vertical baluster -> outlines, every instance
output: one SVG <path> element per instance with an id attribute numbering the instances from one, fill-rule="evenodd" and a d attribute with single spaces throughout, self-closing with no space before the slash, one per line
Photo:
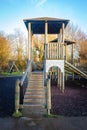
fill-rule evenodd
<path id="1" fill-rule="evenodd" d="M 49 59 L 49 42 L 47 45 L 47 59 Z"/>
<path id="2" fill-rule="evenodd" d="M 59 60 L 60 58 L 60 42 L 59 44 Z"/>
<path id="3" fill-rule="evenodd" d="M 54 43 L 55 47 L 55 56 L 54 56 L 56 60 L 56 43 Z"/>
<path id="4" fill-rule="evenodd" d="M 53 42 L 53 59 L 55 59 L 55 44 Z"/>
<path id="5" fill-rule="evenodd" d="M 46 44 L 46 59 L 48 59 L 48 44 Z"/>
<path id="6" fill-rule="evenodd" d="M 61 59 L 63 59 L 63 44 L 61 42 Z"/>
<path id="7" fill-rule="evenodd" d="M 50 60 L 51 58 L 51 43 L 50 45 Z"/>
<path id="8" fill-rule="evenodd" d="M 58 58 L 58 43 L 56 44 L 57 52 L 57 60 Z"/>
<path id="9" fill-rule="evenodd" d="M 62 58 L 62 42 L 61 44 L 61 60 Z"/>
<path id="10" fill-rule="evenodd" d="M 59 42 L 58 44 L 58 60 L 59 58 Z"/>
<path id="11" fill-rule="evenodd" d="M 49 44 L 49 60 L 50 58 L 50 42 Z"/>
<path id="12" fill-rule="evenodd" d="M 55 57 L 55 44 L 53 42 L 53 60 Z"/>
<path id="13" fill-rule="evenodd" d="M 51 45 L 51 57 L 53 60 L 53 50 L 52 52 L 53 48 L 53 42 Z"/>

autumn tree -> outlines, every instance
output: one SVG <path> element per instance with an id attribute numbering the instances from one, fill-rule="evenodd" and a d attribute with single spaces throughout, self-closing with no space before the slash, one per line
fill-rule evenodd
<path id="1" fill-rule="evenodd" d="M 2 35 L 0 35 L 0 71 L 5 70 L 7 66 L 9 61 L 11 58 L 11 49 L 10 44 L 6 37 L 5 37 Z"/>

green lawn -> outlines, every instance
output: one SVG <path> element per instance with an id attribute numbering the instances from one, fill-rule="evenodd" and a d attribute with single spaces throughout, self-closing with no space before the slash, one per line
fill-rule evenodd
<path id="1" fill-rule="evenodd" d="M 13 73 L 6 72 L 2 72 L 1 74 L 0 72 L 0 76 L 18 76 L 23 75 L 23 72 L 11 72 Z"/>

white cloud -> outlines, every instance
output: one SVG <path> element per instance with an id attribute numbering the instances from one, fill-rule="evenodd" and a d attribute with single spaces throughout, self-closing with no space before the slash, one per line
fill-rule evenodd
<path id="1" fill-rule="evenodd" d="M 34 6 L 39 7 L 43 5 L 47 0 L 32 0 L 32 2 L 36 5 Z"/>
<path id="2" fill-rule="evenodd" d="M 37 7 L 39 7 L 44 4 L 47 0 L 38 0 L 38 2 L 36 6 Z"/>

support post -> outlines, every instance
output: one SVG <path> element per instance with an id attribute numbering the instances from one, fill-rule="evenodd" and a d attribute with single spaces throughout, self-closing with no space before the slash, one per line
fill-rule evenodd
<path id="1" fill-rule="evenodd" d="M 20 81 L 19 78 L 16 82 L 15 91 L 15 110 L 17 114 L 19 112 L 20 100 L 20 88 L 19 83 L 20 85 Z"/>
<path id="2" fill-rule="evenodd" d="M 61 79 L 62 91 L 64 93 L 65 86 L 63 85 L 65 85 L 64 82 L 64 72 L 61 72 Z"/>
<path id="3" fill-rule="evenodd" d="M 57 83 L 59 87 L 60 82 L 59 81 L 60 77 L 59 72 L 60 71 L 58 67 L 58 82 Z"/>
<path id="4" fill-rule="evenodd" d="M 31 51 L 32 53 L 31 47 L 32 49 L 31 42 L 31 23 L 29 21 L 28 26 L 28 60 L 31 60 Z"/>
<path id="5" fill-rule="evenodd" d="M 65 56 L 64 55 L 64 26 L 65 26 L 63 22 L 62 25 L 62 41 L 63 47 L 62 51 L 63 49 L 62 54 L 62 58 L 63 60 Z"/>
<path id="6" fill-rule="evenodd" d="M 50 83 L 50 79 L 48 79 L 47 84 L 47 114 L 50 115 L 51 105 L 51 92 Z"/>
<path id="7" fill-rule="evenodd" d="M 62 24 L 62 43 L 64 43 L 64 26 L 65 26 L 63 22 Z"/>
<path id="8" fill-rule="evenodd" d="M 74 80 L 74 71 L 72 74 L 72 80 Z"/>
<path id="9" fill-rule="evenodd" d="M 59 83 L 60 91 L 62 89 L 61 84 L 62 86 L 61 81 L 61 70 L 59 70 Z"/>
<path id="10" fill-rule="evenodd" d="M 72 59 L 71 57 L 72 61 L 72 65 L 74 65 L 74 52 L 73 54 L 74 48 L 74 44 L 72 44 Z"/>
<path id="11" fill-rule="evenodd" d="M 65 78 L 66 82 L 68 79 L 68 75 L 69 74 L 65 73 Z"/>
<path id="12" fill-rule="evenodd" d="M 67 60 L 67 45 L 65 45 L 65 60 Z"/>
<path id="13" fill-rule="evenodd" d="M 44 44 L 44 85 L 46 82 L 46 50 L 47 38 L 48 28 L 48 24 L 49 23 L 45 22 L 45 31 Z"/>
<path id="14" fill-rule="evenodd" d="M 45 50 L 44 54 L 44 58 L 46 61 L 46 50 L 47 38 L 48 28 L 48 24 L 49 23 L 45 22 L 45 32 L 44 43 L 45 43 L 44 48 L 44 52 Z"/>

